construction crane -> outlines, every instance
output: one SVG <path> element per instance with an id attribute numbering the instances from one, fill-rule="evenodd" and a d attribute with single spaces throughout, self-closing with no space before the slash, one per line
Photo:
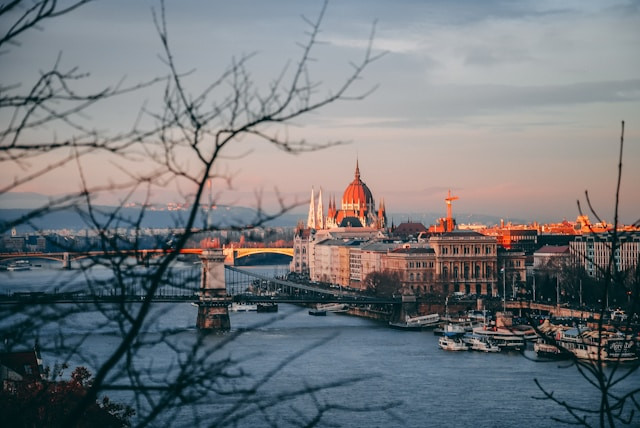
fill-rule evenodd
<path id="1" fill-rule="evenodd" d="M 453 224 L 452 209 L 452 201 L 459 199 L 457 196 L 453 196 L 452 197 L 451 192 L 449 188 L 447 199 L 446 197 L 445 199 L 447 206 L 447 216 L 446 221 L 447 227 L 447 231 L 452 231 L 454 226 Z"/>

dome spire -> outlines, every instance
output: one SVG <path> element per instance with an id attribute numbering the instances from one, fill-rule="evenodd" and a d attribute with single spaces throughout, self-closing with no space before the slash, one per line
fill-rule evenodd
<path id="1" fill-rule="evenodd" d="M 356 180 L 360 180 L 360 176 L 359 165 L 358 159 L 357 157 L 356 163 L 355 178 Z"/>

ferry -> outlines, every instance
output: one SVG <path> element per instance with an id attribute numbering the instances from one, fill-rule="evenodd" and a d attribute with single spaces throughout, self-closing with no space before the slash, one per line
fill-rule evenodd
<path id="1" fill-rule="evenodd" d="M 24 271 L 31 270 L 32 267 L 31 263 L 27 260 L 17 260 L 14 262 L 10 263 L 8 267 L 7 268 L 8 271 Z"/>
<path id="2" fill-rule="evenodd" d="M 349 308 L 350 307 L 346 304 L 340 303 L 329 303 L 325 304 L 318 304 L 315 309 L 323 310 L 327 312 L 340 313 L 348 312 Z"/>
<path id="3" fill-rule="evenodd" d="M 477 327 L 473 329 L 473 334 L 482 337 L 492 340 L 501 350 L 508 351 L 513 351 L 511 350 L 519 351 L 525 349 L 525 342 L 524 335 L 518 334 L 509 328 L 501 327 L 488 327 Z"/>
<path id="4" fill-rule="evenodd" d="M 420 330 L 430 328 L 438 325 L 441 317 L 437 314 L 431 314 L 427 315 L 412 317 L 406 317 L 404 321 L 395 322 L 389 321 L 389 326 L 393 328 L 399 329 L 410 330 Z"/>
<path id="5" fill-rule="evenodd" d="M 576 358 L 580 359 L 597 360 L 613 362 L 620 362 L 635 361 L 639 358 L 636 352 L 636 341 L 630 336 L 611 331 L 600 331 L 577 327 L 558 332 L 555 339 L 560 347 L 572 353 Z"/>
<path id="6" fill-rule="evenodd" d="M 234 302 L 230 304 L 229 310 L 233 312 L 242 312 L 257 311 L 257 304 L 241 303 Z"/>

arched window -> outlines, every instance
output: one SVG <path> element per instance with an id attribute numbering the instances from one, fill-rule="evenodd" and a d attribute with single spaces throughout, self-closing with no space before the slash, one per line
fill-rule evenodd
<path id="1" fill-rule="evenodd" d="M 445 267 L 443 267 L 442 274 L 443 278 L 448 278 L 448 269 L 445 265 Z"/>
<path id="2" fill-rule="evenodd" d="M 458 267 L 456 266 L 454 266 L 453 271 L 453 275 L 454 279 L 457 279 L 459 274 Z"/>

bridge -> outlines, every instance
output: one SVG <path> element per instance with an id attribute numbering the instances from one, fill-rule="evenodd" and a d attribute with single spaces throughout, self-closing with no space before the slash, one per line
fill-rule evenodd
<path id="1" fill-rule="evenodd" d="M 58 261 L 61 262 L 64 268 L 71 268 L 71 262 L 87 258 L 98 258 L 119 257 L 123 256 L 130 257 L 134 257 L 138 260 L 145 260 L 150 257 L 154 257 L 173 252 L 174 250 L 170 249 L 124 249 L 116 251 L 71 251 L 49 252 L 26 252 L 4 253 L 0 253 L 0 261 L 39 259 Z M 229 247 L 231 248 L 223 248 L 223 253 L 225 257 L 224 263 L 234 265 L 237 259 L 257 254 L 278 254 L 293 257 L 293 248 L 285 247 L 240 248 Z M 201 248 L 183 248 L 177 253 L 185 255 L 191 254 L 199 256 L 203 253 Z"/>
<path id="2" fill-rule="evenodd" d="M 340 289 L 305 284 L 255 273 L 231 266 L 225 265 L 225 285 L 227 302 L 258 303 L 270 302 L 276 303 L 312 304 L 317 303 L 343 303 L 351 305 L 385 305 L 402 303 L 402 298 L 378 298 Z M 0 304 L 67 303 L 118 302 L 141 303 L 147 295 L 141 291 L 131 291 L 124 294 L 104 289 L 98 293 L 90 294 L 80 290 L 75 291 L 33 292 L 14 292 L 0 295 Z M 196 272 L 187 272 L 180 276 L 180 281 L 186 284 L 182 287 L 163 287 L 152 297 L 152 301 L 160 303 L 183 302 L 198 303 L 203 292 L 197 286 L 201 279 L 199 266 Z"/>

